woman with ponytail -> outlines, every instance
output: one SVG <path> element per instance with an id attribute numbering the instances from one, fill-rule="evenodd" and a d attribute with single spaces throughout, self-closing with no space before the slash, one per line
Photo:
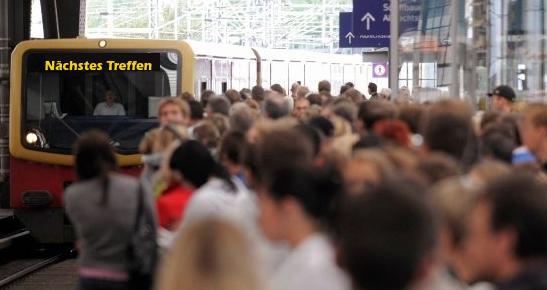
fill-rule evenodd
<path id="1" fill-rule="evenodd" d="M 64 196 L 67 215 L 74 226 L 79 243 L 79 276 L 78 289 L 128 289 L 128 268 L 127 249 L 134 227 L 137 206 L 138 188 L 138 181 L 134 178 L 121 175 L 114 172 L 117 166 L 113 148 L 107 135 L 98 131 L 91 131 L 80 136 L 74 147 L 76 181 L 66 189 Z"/>

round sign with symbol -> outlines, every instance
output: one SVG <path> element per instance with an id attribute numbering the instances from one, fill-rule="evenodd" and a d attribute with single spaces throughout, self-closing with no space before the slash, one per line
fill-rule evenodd
<path id="1" fill-rule="evenodd" d="M 381 63 L 377 63 L 373 64 L 373 77 L 376 78 L 382 78 L 387 76 L 387 64 Z"/>

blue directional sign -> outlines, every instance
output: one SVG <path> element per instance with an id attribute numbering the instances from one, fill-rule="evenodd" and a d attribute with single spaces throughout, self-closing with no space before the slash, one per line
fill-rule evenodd
<path id="1" fill-rule="evenodd" d="M 359 43 L 360 47 L 389 47 L 390 43 L 390 0 L 353 0 L 353 32 L 357 41 L 354 43 Z"/>
<path id="2" fill-rule="evenodd" d="M 358 47 L 355 41 L 355 36 L 353 32 L 353 16 L 351 12 L 340 12 L 339 46 L 342 48 Z"/>

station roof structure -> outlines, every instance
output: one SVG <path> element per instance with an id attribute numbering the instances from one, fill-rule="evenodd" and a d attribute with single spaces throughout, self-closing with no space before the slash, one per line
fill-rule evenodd
<path id="1" fill-rule="evenodd" d="M 339 11 L 352 11 L 352 0 L 105 0 L 86 0 L 86 37 L 142 38 L 169 39 L 187 39 L 205 42 L 222 43 L 258 47 L 314 50 L 328 52 L 334 52 L 338 50 Z"/>

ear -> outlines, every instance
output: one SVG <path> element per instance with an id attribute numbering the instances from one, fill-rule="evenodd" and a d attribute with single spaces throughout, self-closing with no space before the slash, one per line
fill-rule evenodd
<path id="1" fill-rule="evenodd" d="M 504 229 L 499 231 L 496 236 L 498 241 L 498 254 L 501 254 L 506 253 L 509 255 L 515 255 L 518 240 L 516 230 L 512 228 L 508 228 L 510 229 Z"/>

